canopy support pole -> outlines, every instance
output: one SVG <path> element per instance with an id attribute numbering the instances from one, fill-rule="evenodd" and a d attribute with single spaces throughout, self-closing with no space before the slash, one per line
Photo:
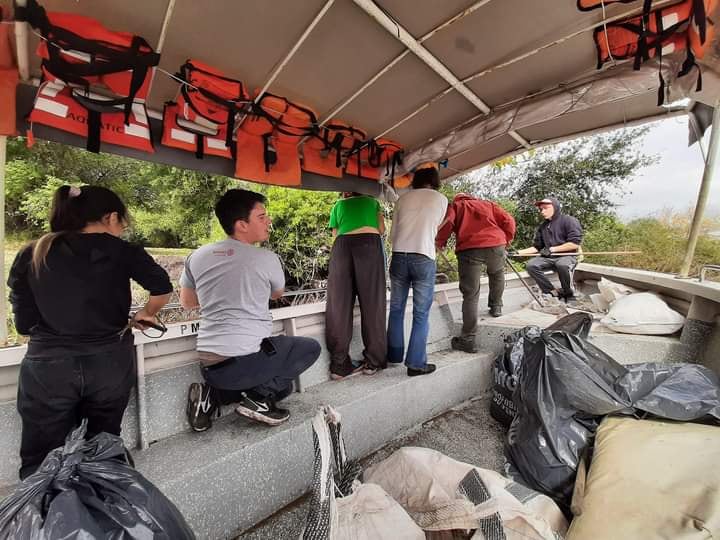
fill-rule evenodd
<path id="1" fill-rule="evenodd" d="M 14 26 L 15 32 L 16 50 L 18 71 L 20 79 L 23 81 L 28 81 L 30 77 L 29 49 L 28 44 L 28 23 L 23 21 L 16 21 Z M 27 7 L 27 0 L 15 0 L 15 4 L 19 7 Z"/>
<path id="2" fill-rule="evenodd" d="M 8 336 L 7 329 L 7 309 L 6 300 L 7 296 L 6 292 L 5 275 L 5 174 L 7 147 L 7 136 L 0 136 L 0 209 L 3 217 L 0 221 L 0 251 L 3 255 L 0 258 L 0 278 L 2 278 L 0 285 L 0 347 L 7 345 L 7 340 Z"/>
<path id="3" fill-rule="evenodd" d="M 688 278 L 702 224 L 712 181 L 716 173 L 720 156 L 720 99 L 715 104 L 712 128 L 705 166 L 691 225 L 684 259 L 682 263 L 678 277 L 681 278 Z M 702 140 L 698 142 L 702 145 Z"/>

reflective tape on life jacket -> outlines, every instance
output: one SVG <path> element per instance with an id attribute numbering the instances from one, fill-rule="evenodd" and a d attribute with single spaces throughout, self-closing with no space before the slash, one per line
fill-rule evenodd
<path id="1" fill-rule="evenodd" d="M 26 21 L 40 32 L 43 38 L 39 44 L 37 52 L 42 59 L 42 68 L 45 79 L 86 89 L 86 95 L 90 95 L 89 88 L 94 85 L 103 85 L 114 94 L 113 100 L 103 99 L 98 102 L 98 107 L 123 105 L 127 121 L 136 100 L 147 98 L 152 68 L 158 64 L 160 57 L 143 38 L 129 33 L 109 30 L 96 20 L 82 15 L 55 12 L 49 13 L 34 0 L 28 0 L 27 8 L 16 7 L 16 19 Z"/>
<path id="2" fill-rule="evenodd" d="M 14 135 L 16 132 L 16 90 L 18 82 L 18 72 L 14 65 L 14 59 L 9 36 L 12 26 L 7 24 L 0 24 L 0 135 Z M 0 22 L 3 18 L 2 8 L 0 8 Z"/>
<path id="3" fill-rule="evenodd" d="M 316 113 L 309 108 L 290 101 L 283 97 L 265 93 L 253 106 L 251 112 L 236 133 L 236 165 L 235 176 L 247 180 L 277 185 L 296 186 L 301 184 L 301 168 L 298 144 L 300 138 L 313 135 L 316 131 Z"/>
<path id="4" fill-rule="evenodd" d="M 232 159 L 231 147 L 226 144 L 227 136 L 225 124 L 214 124 L 200 117 L 197 118 L 197 122 L 192 122 L 184 118 L 180 113 L 180 109 L 177 103 L 169 102 L 164 105 L 163 116 L 162 137 L 161 141 L 163 145 L 195 153 L 197 158 L 201 159 L 206 155 L 212 155 Z"/>
<path id="5" fill-rule="evenodd" d="M 320 127 L 316 135 L 309 138 L 303 145 L 302 151 L 303 155 L 302 168 L 307 171 L 339 178 L 343 177 L 343 171 L 349 155 L 355 148 L 359 148 L 365 141 L 367 137 L 365 132 L 340 120 L 333 119 L 324 126 Z"/>
<path id="6" fill-rule="evenodd" d="M 611 58 L 618 59 L 635 58 L 635 68 L 639 69 L 640 63 L 658 55 L 667 54 L 685 49 L 686 45 L 685 35 L 681 30 L 690 21 L 692 0 L 662 9 L 658 9 L 646 14 L 623 21 L 596 28 L 594 35 L 598 57 L 598 69 Z"/>
<path id="7" fill-rule="evenodd" d="M 78 135 L 86 137 L 88 141 L 88 150 L 98 152 L 101 142 L 132 148 L 152 153 L 153 148 L 149 121 L 144 103 L 138 101 L 132 104 L 130 114 L 126 124 L 124 108 L 110 105 L 102 108 L 96 104 L 102 102 L 102 96 L 92 94 L 88 96 L 81 95 L 79 91 L 69 86 L 46 81 L 39 87 L 32 110 L 29 116 L 29 122 L 42 124 Z"/>

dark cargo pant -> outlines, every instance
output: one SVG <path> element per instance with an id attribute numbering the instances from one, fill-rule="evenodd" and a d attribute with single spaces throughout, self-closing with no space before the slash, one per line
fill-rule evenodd
<path id="1" fill-rule="evenodd" d="M 577 265 L 577 256 L 545 257 L 539 256 L 531 259 L 526 266 L 526 270 L 533 278 L 543 293 L 548 294 L 552 292 L 555 288 L 547 277 L 544 272 L 548 270 L 555 270 L 558 274 L 561 285 L 561 289 L 560 294 L 564 297 L 574 296 L 573 279 L 574 270 Z"/>
<path id="2" fill-rule="evenodd" d="M 502 307 L 502 300 L 505 284 L 504 272 L 505 266 L 505 246 L 495 246 L 497 247 L 479 248 L 464 250 L 457 253 L 459 277 L 459 287 L 463 297 L 462 307 L 463 323 L 461 338 L 474 338 L 477 330 L 478 310 L 482 269 L 484 264 L 489 280 L 488 307 Z"/>
<path id="3" fill-rule="evenodd" d="M 350 366 L 349 350 L 353 328 L 353 312 L 356 295 L 359 298 L 364 361 L 370 366 L 377 368 L 387 367 L 386 352 L 387 348 L 386 329 L 386 289 L 384 255 L 380 235 L 370 234 L 342 235 L 335 240 L 331 254 L 327 287 L 326 318 L 326 343 L 330 356 L 330 372 L 342 373 Z"/>

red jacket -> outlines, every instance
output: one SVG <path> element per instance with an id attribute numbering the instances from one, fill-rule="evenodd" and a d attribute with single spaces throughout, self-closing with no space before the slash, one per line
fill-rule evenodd
<path id="1" fill-rule="evenodd" d="M 477 199 L 469 195 L 460 193 L 456 196 L 448 208 L 444 223 L 439 230 L 436 239 L 436 244 L 440 247 L 444 247 L 453 232 L 456 236 L 456 251 L 462 251 L 466 249 L 504 246 L 510 243 L 514 238 L 516 227 L 514 218 L 497 204 L 489 201 Z"/>

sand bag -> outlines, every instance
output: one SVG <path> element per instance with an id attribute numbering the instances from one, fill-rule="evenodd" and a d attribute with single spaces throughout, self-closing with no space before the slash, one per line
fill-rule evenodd
<path id="1" fill-rule="evenodd" d="M 608 313 L 600 322 L 612 330 L 621 333 L 649 335 L 661 335 L 672 334 L 678 331 L 683 327 L 685 320 L 684 316 L 673 310 L 656 293 L 644 292 L 621 297 L 612 304 Z"/>

